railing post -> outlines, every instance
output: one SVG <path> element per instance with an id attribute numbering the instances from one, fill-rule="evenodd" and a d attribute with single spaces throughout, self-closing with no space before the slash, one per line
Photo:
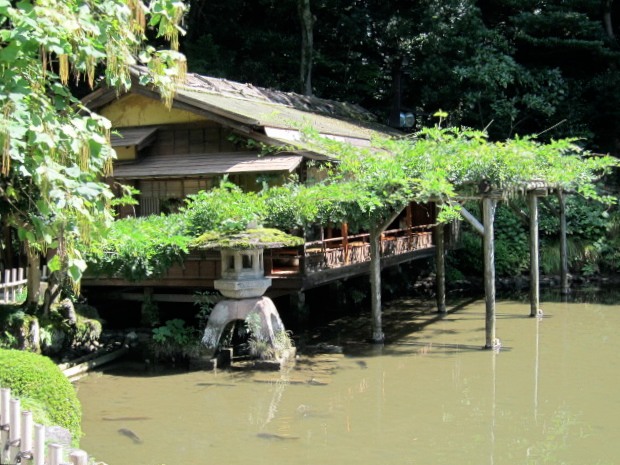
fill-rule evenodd
<path id="1" fill-rule="evenodd" d="M 4 279 L 3 286 L 2 286 L 4 290 L 3 295 L 3 303 L 8 303 L 10 302 L 9 297 L 10 299 L 9 292 L 9 287 L 11 272 L 11 270 L 6 269 L 4 273 Z"/>
<path id="2" fill-rule="evenodd" d="M 81 450 L 75 450 L 70 454 L 69 458 L 72 465 L 87 465 L 88 463 L 88 456 L 86 452 Z"/>
<path id="3" fill-rule="evenodd" d="M 9 405 L 11 392 L 9 388 L 2 388 L 0 391 L 0 463 L 8 463 L 8 448 L 4 447 L 9 444 L 10 412 Z"/>
<path id="4" fill-rule="evenodd" d="M 16 285 L 18 273 L 16 268 L 12 268 L 14 269 L 11 269 L 11 279 L 10 302 L 15 302 L 16 298 L 17 290 L 17 285 Z"/>
<path id="5" fill-rule="evenodd" d="M 9 463 L 15 463 L 20 450 L 21 416 L 21 405 L 19 399 L 14 398 L 10 400 L 10 418 L 9 441 Z"/>
<path id="6" fill-rule="evenodd" d="M 48 456 L 47 465 L 61 465 L 63 448 L 60 444 L 48 444 Z"/>
<path id="7" fill-rule="evenodd" d="M 20 452 L 32 453 L 33 445 L 32 438 L 33 419 L 32 412 L 28 411 L 21 411 L 21 437 Z"/>
<path id="8" fill-rule="evenodd" d="M 33 459 L 33 465 L 44 465 L 45 459 L 45 426 L 36 423 L 35 428 L 34 436 Z"/>

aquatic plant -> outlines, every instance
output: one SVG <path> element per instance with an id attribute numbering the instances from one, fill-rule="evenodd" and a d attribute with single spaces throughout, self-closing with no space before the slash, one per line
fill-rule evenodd
<path id="1" fill-rule="evenodd" d="M 269 360 L 281 358 L 283 352 L 290 349 L 294 346 L 290 331 L 280 330 L 274 333 L 273 341 L 270 341 L 268 336 L 262 330 L 261 319 L 259 313 L 252 313 L 246 317 L 245 322 L 246 330 L 249 335 L 248 344 L 250 355 L 261 360 Z"/>

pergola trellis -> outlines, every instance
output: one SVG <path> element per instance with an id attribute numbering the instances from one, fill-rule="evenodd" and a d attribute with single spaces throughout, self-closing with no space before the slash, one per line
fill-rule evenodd
<path id="1" fill-rule="evenodd" d="M 541 317 L 540 298 L 539 247 L 539 221 L 538 202 L 540 197 L 544 199 L 554 193 L 559 201 L 559 210 L 551 209 L 559 215 L 560 224 L 561 292 L 565 294 L 569 292 L 566 209 L 566 193 L 562 188 L 551 186 L 542 181 L 532 181 L 523 184 L 519 190 L 524 193 L 527 200 L 529 215 L 530 271 L 530 317 Z M 494 219 L 498 201 L 507 200 L 505 191 L 492 189 L 485 184 L 480 193 L 459 199 L 459 201 L 474 200 L 482 203 L 482 223 L 464 207 L 460 206 L 460 214 L 483 239 L 484 273 L 485 307 L 485 349 L 498 348 L 501 344 L 496 335 L 496 311 Z M 444 222 L 435 226 L 436 294 L 438 313 L 447 313 L 446 300 L 445 245 Z M 384 339 L 381 326 L 380 283 L 380 271 L 379 260 L 373 260 L 376 266 L 371 265 L 372 323 L 372 340 L 380 343 Z M 379 237 L 381 231 L 379 227 L 375 232 L 371 231 L 371 246 L 372 236 Z M 550 203 L 544 202 L 550 207 Z"/>

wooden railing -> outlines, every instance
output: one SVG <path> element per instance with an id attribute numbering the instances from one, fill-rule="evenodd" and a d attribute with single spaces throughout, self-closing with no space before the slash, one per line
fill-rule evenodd
<path id="1" fill-rule="evenodd" d="M 27 284 L 27 277 L 26 268 L 13 268 L 4 270 L 3 277 L 0 275 L 0 303 L 6 304 L 11 303 L 16 303 L 21 292 Z M 41 280 L 45 282 L 47 269 L 44 265 L 41 271 Z"/>
<path id="2" fill-rule="evenodd" d="M 274 272 L 279 268 L 277 264 L 281 264 L 280 269 L 295 269 L 309 273 L 367 262 L 370 260 L 370 238 L 368 233 L 343 237 L 335 237 L 306 243 L 303 247 L 273 250 L 272 255 Z M 432 233 L 424 228 L 411 228 L 407 229 L 397 229 L 386 231 L 381 236 L 381 257 L 387 257 L 399 255 L 432 246 Z"/>
<path id="3" fill-rule="evenodd" d="M 46 446 L 45 426 L 33 423 L 32 411 L 21 410 L 20 400 L 16 398 L 11 398 L 10 388 L 1 388 L 0 393 L 0 463 L 4 465 L 15 465 L 23 463 L 31 463 L 35 465 L 58 465 L 69 463 L 76 465 L 85 465 L 89 464 L 87 453 L 81 450 L 72 450 L 68 455 L 68 463 L 64 455 L 63 446 L 59 444 L 51 443 Z"/>

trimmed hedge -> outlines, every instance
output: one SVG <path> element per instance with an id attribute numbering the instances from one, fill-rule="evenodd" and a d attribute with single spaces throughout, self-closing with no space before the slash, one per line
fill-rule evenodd
<path id="1" fill-rule="evenodd" d="M 43 424 L 60 426 L 67 429 L 71 432 L 74 444 L 78 443 L 81 436 L 81 405 L 77 397 L 74 387 L 53 362 L 49 358 L 25 351 L 0 349 L 0 387 L 10 388 L 12 396 L 20 398 L 23 408 L 32 410 L 35 421 Z"/>

